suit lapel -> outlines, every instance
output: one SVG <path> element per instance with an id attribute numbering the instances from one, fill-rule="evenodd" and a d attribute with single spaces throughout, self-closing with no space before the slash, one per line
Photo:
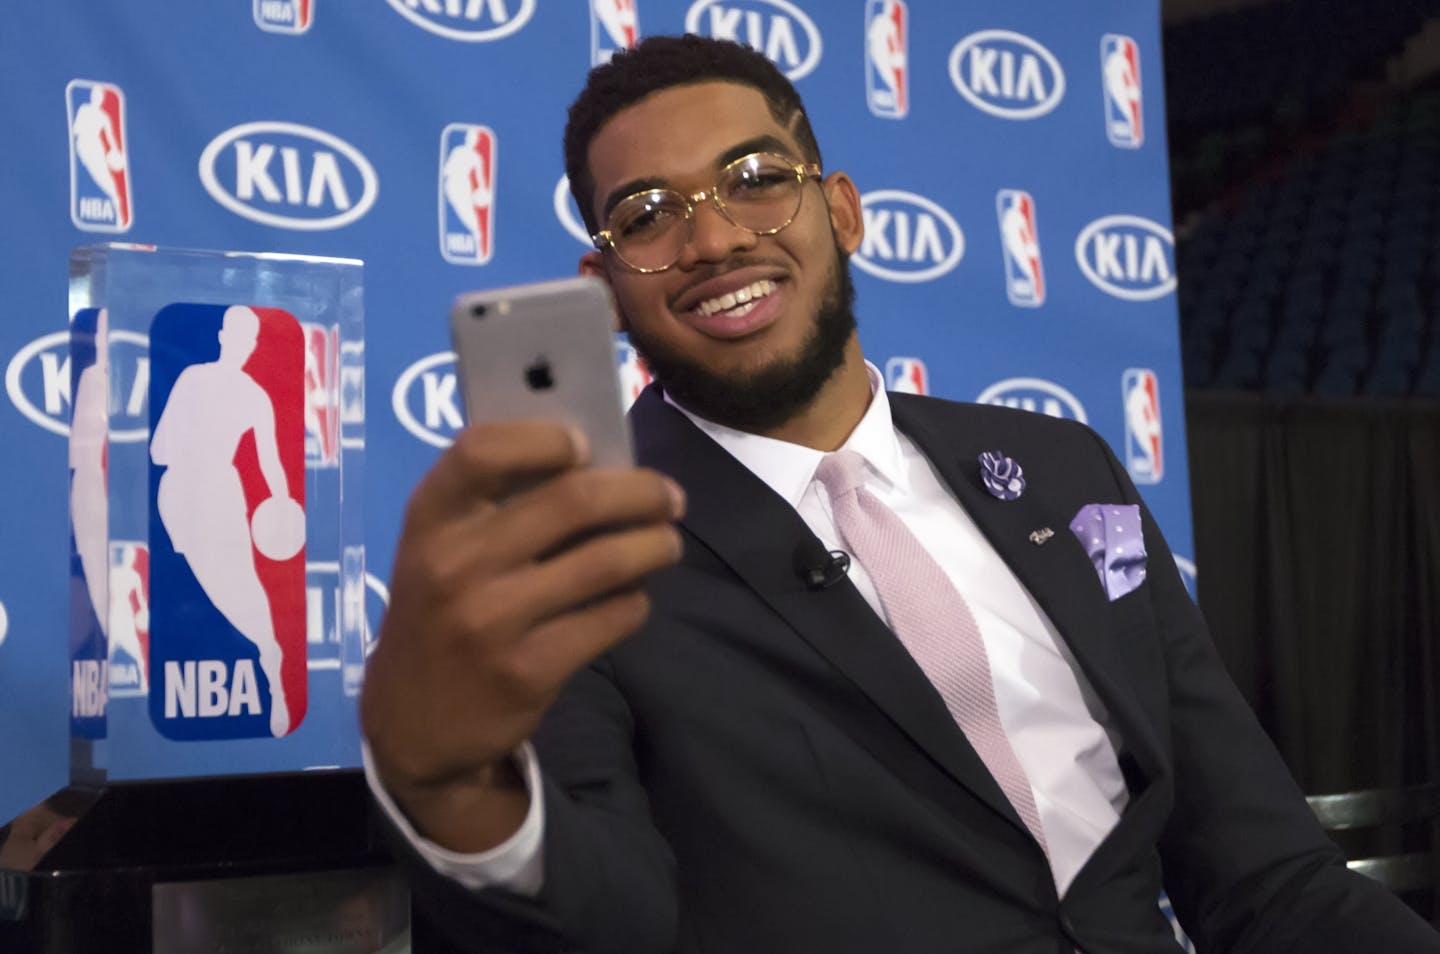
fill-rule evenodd
<path id="1" fill-rule="evenodd" d="M 1153 734 L 1153 723 L 1134 691 L 1123 642 L 1110 628 L 1111 610 L 1085 552 L 1068 526 L 1074 512 L 1063 509 L 1053 489 L 1031 483 L 1017 500 L 1003 501 L 994 497 L 983 487 L 978 460 L 980 453 L 1014 446 L 1010 434 L 1000 447 L 994 433 L 982 433 L 982 428 L 957 426 L 956 415 L 964 412 L 965 406 L 919 401 L 891 394 L 892 413 L 897 426 L 919 446 L 1001 558 L 1047 613 L 1107 710 L 1146 778 L 1153 776 L 1163 760 L 1163 750 Z M 1026 457 L 1044 458 L 1044 449 L 1031 444 L 1012 451 L 1024 467 Z M 1051 528 L 1054 536 L 1037 546 L 1030 535 Z"/>
<path id="2" fill-rule="evenodd" d="M 741 578 L 802 638 L 860 690 L 938 766 L 1022 831 L 1026 830 L 1001 789 L 957 727 L 942 700 L 900 642 L 848 580 L 824 590 L 809 590 L 801 581 L 795 563 L 796 548 L 814 536 L 797 511 L 660 397 L 655 387 L 642 394 L 633 408 L 638 462 L 669 474 L 688 490 L 687 513 L 681 524 Z"/>

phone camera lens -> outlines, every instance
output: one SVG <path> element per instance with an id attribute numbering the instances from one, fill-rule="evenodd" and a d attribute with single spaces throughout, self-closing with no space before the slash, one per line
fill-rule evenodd
<path id="1" fill-rule="evenodd" d="M 484 304 L 477 304 L 471 307 L 472 317 L 481 318 L 485 317 L 488 311 L 488 306 Z"/>

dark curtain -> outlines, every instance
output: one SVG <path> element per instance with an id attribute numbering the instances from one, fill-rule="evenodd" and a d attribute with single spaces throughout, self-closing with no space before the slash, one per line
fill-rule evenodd
<path id="1" fill-rule="evenodd" d="M 1440 400 L 1365 401 L 1193 392 L 1187 395 L 1188 440 L 1200 601 L 1223 659 L 1305 790 L 1311 794 L 1440 780 Z"/>

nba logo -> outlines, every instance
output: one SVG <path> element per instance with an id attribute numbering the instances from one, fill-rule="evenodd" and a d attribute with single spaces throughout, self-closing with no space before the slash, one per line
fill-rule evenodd
<path id="1" fill-rule="evenodd" d="M 313 17 L 313 0 L 253 0 L 253 20 L 259 28 L 265 31 L 296 35 L 304 33 L 310 28 Z"/>
<path id="2" fill-rule="evenodd" d="M 599 66 L 609 61 L 618 50 L 634 47 L 638 40 L 638 13 L 635 0 L 590 0 L 591 38 L 591 66 Z"/>
<path id="3" fill-rule="evenodd" d="M 866 7 L 865 46 L 867 103 L 872 114 L 882 118 L 899 119 L 907 116 L 909 85 L 908 60 L 908 9 L 903 0 L 868 0 Z"/>
<path id="4" fill-rule="evenodd" d="M 127 231 L 134 220 L 125 118 L 125 103 L 123 91 L 113 84 L 73 79 L 66 87 L 69 128 L 71 185 L 70 196 L 71 219 L 76 227 L 85 231 L 119 233 Z"/>
<path id="5" fill-rule="evenodd" d="M 172 304 L 160 310 L 151 324 L 149 523 L 150 565 L 149 714 L 161 734 L 172 739 L 217 739 L 285 736 L 304 720 L 307 700 L 304 332 L 294 317 L 281 309 L 231 305 Z"/>
<path id="6" fill-rule="evenodd" d="M 625 341 L 617 339 L 615 343 L 618 374 L 622 397 L 622 405 L 627 411 L 638 398 L 640 394 L 653 380 L 652 376 L 634 347 Z"/>
<path id="7" fill-rule="evenodd" d="M 69 453 L 70 481 L 70 552 L 69 653 L 72 699 L 70 726 L 72 736 L 83 739 L 105 738 L 109 680 L 108 671 L 109 580 L 108 563 L 108 477 L 109 377 L 107 314 L 103 309 L 87 308 L 78 310 L 71 322 L 69 351 L 71 406 Z"/>
<path id="8" fill-rule="evenodd" d="M 305 457 L 307 466 L 314 468 L 332 467 L 338 465 L 339 435 L 338 352 L 338 328 L 305 323 L 301 325 L 305 341 L 304 365 L 305 417 Z"/>
<path id="9" fill-rule="evenodd" d="M 1045 302 L 1045 285 L 1042 256 L 1039 244 L 1035 203 L 1032 196 L 1026 191 L 1003 189 L 997 193 L 997 214 L 1004 255 L 1007 297 L 1012 305 L 1023 307 L 1038 307 Z"/>
<path id="10" fill-rule="evenodd" d="M 442 255 L 447 262 L 465 265 L 482 265 L 491 261 L 493 240 L 496 139 L 493 131 L 484 126 L 454 123 L 446 126 L 442 133 L 440 161 L 440 243 Z"/>
<path id="11" fill-rule="evenodd" d="M 1132 368 L 1124 371 L 1122 387 L 1126 437 L 1126 465 L 1132 479 L 1138 484 L 1154 484 L 1160 482 L 1164 473 L 1162 426 L 1161 421 L 1157 377 L 1153 370 Z"/>
<path id="12" fill-rule="evenodd" d="M 149 602 L 149 578 L 150 572 L 149 549 L 142 541 L 111 541 L 109 579 L 109 673 L 111 696 L 144 696 L 148 686 Z"/>
<path id="13" fill-rule="evenodd" d="M 929 394 L 928 373 L 926 365 L 921 359 L 912 357 L 897 357 L 887 360 L 885 368 L 886 386 L 888 390 L 900 393 L 924 395 Z"/>
<path id="14" fill-rule="evenodd" d="M 1141 83 L 1139 47 L 1131 37 L 1107 33 L 1102 40 L 1101 58 L 1107 134 L 1111 143 L 1117 147 L 1138 148 L 1144 144 L 1143 101 Z"/>

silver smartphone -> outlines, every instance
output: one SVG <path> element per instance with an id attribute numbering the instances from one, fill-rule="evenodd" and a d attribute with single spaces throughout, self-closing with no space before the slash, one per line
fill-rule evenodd
<path id="1" fill-rule="evenodd" d="M 452 339 L 467 418 L 470 422 L 523 419 L 556 419 L 582 429 L 590 443 L 592 465 L 604 467 L 625 467 L 633 465 L 631 435 L 625 416 L 616 360 L 612 299 L 606 283 L 590 276 L 460 294 L 452 307 L 450 317 Z"/>

